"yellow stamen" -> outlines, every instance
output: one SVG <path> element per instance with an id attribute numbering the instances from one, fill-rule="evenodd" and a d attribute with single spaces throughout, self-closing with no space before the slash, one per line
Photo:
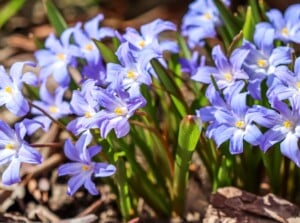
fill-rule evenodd
<path id="1" fill-rule="evenodd" d="M 212 17 L 211 13 L 208 12 L 204 14 L 204 18 L 208 20 L 211 20 L 212 18 Z"/>
<path id="2" fill-rule="evenodd" d="M 83 171 L 87 171 L 91 168 L 87 165 L 82 165 L 82 167 L 81 167 Z"/>
<path id="3" fill-rule="evenodd" d="M 232 75 L 230 74 L 232 73 L 225 73 L 224 76 L 225 80 L 228 80 L 226 81 L 231 82 L 233 79 Z"/>
<path id="4" fill-rule="evenodd" d="M 268 64 L 266 60 L 264 59 L 258 59 L 257 61 L 257 65 L 262 68 L 268 67 L 267 66 Z"/>
<path id="5" fill-rule="evenodd" d="M 4 89 L 6 93 L 12 94 L 13 92 L 13 91 L 12 87 L 8 86 L 7 85 Z"/>
<path id="6" fill-rule="evenodd" d="M 297 81 L 296 86 L 298 89 L 299 92 L 300 90 L 300 82 L 298 82 Z"/>
<path id="7" fill-rule="evenodd" d="M 88 44 L 86 44 L 84 48 L 86 49 L 84 50 L 91 51 L 93 50 L 93 45 L 90 43 Z"/>
<path id="8" fill-rule="evenodd" d="M 85 112 L 85 117 L 87 118 L 91 118 L 93 116 L 90 112 L 86 111 L 88 112 Z"/>
<path id="9" fill-rule="evenodd" d="M 66 59 L 66 55 L 62 53 L 59 53 L 56 55 L 58 60 L 65 60 Z"/>
<path id="10" fill-rule="evenodd" d="M 49 109 L 50 112 L 53 113 L 57 113 L 59 110 L 59 108 L 55 106 L 50 106 Z"/>
<path id="11" fill-rule="evenodd" d="M 123 107 L 118 107 L 114 109 L 114 113 L 120 116 L 126 114 L 127 113 L 127 109 Z"/>
<path id="12" fill-rule="evenodd" d="M 290 121 L 284 121 L 283 124 L 284 127 L 288 129 L 290 129 L 292 126 L 292 122 Z"/>
<path id="13" fill-rule="evenodd" d="M 9 143 L 5 145 L 5 149 L 11 149 L 9 150 L 14 149 L 14 145 L 11 143 Z"/>
<path id="14" fill-rule="evenodd" d="M 134 79 L 138 76 L 137 75 L 134 71 L 131 70 L 127 72 L 127 78 Z"/>
<path id="15" fill-rule="evenodd" d="M 285 26 L 281 31 L 282 35 L 287 36 L 289 35 L 289 31 Z"/>
<path id="16" fill-rule="evenodd" d="M 142 48 L 144 48 L 146 44 L 145 41 L 141 40 L 143 41 L 141 41 L 137 44 Z"/>
<path id="17" fill-rule="evenodd" d="M 240 128 L 241 129 L 245 127 L 245 122 L 241 120 L 235 122 L 235 127 Z"/>

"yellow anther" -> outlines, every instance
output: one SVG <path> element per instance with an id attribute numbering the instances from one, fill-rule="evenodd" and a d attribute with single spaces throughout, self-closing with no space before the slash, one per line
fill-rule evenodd
<path id="1" fill-rule="evenodd" d="M 299 92 L 300 90 L 300 82 L 298 82 L 297 81 L 296 86 L 298 89 Z"/>
<path id="2" fill-rule="evenodd" d="M 93 115 L 92 116 L 91 112 L 87 112 L 89 111 L 85 112 L 85 117 L 87 118 L 91 118 Z"/>
<path id="3" fill-rule="evenodd" d="M 56 55 L 58 60 L 65 60 L 66 59 L 66 55 L 62 53 L 59 53 Z"/>
<path id="4" fill-rule="evenodd" d="M 142 48 L 144 48 L 146 44 L 145 41 L 141 40 L 143 41 L 141 41 L 137 44 Z"/>
<path id="5" fill-rule="evenodd" d="M 284 127 L 288 129 L 290 129 L 292 126 L 292 122 L 290 121 L 284 121 L 283 124 Z"/>
<path id="6" fill-rule="evenodd" d="M 127 72 L 127 78 L 134 79 L 138 76 L 137 75 L 136 72 L 135 72 L 131 70 Z"/>
<path id="7" fill-rule="evenodd" d="M 262 68 L 264 68 L 268 66 L 268 62 L 264 59 L 258 59 L 257 61 L 257 65 Z"/>
<path id="8" fill-rule="evenodd" d="M 90 43 L 88 44 L 86 44 L 84 48 L 86 49 L 84 50 L 91 51 L 93 50 L 93 45 Z"/>
<path id="9" fill-rule="evenodd" d="M 282 35 L 287 36 L 289 35 L 289 31 L 285 26 L 281 31 Z"/>
<path id="10" fill-rule="evenodd" d="M 57 113 L 59 110 L 60 109 L 56 106 L 50 106 L 49 109 L 50 112 L 53 113 Z"/>
<path id="11" fill-rule="evenodd" d="M 242 129 L 245 127 L 245 122 L 241 120 L 235 122 L 235 127 Z"/>
<path id="12" fill-rule="evenodd" d="M 10 149 L 8 150 L 14 149 L 14 145 L 11 143 L 9 143 L 5 145 L 5 149 Z"/>
<path id="13" fill-rule="evenodd" d="M 204 18 L 208 20 L 211 20 L 212 18 L 212 17 L 211 13 L 208 12 L 204 14 Z"/>
<path id="14" fill-rule="evenodd" d="M 127 113 L 127 109 L 123 107 L 118 107 L 114 109 L 114 113 L 120 116 L 126 114 Z"/>
<path id="15" fill-rule="evenodd" d="M 13 92 L 13 91 L 12 87 L 8 86 L 7 85 L 4 89 L 6 93 L 12 94 Z"/>
<path id="16" fill-rule="evenodd" d="M 83 171 L 88 171 L 90 168 L 90 166 L 86 165 L 82 165 L 82 167 L 81 167 Z"/>
<path id="17" fill-rule="evenodd" d="M 228 80 L 226 81 L 231 82 L 233 79 L 232 75 L 230 74 L 232 73 L 225 73 L 224 76 L 225 80 Z"/>

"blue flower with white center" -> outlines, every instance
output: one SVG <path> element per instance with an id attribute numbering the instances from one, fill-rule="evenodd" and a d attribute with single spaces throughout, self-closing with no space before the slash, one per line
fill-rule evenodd
<path id="1" fill-rule="evenodd" d="M 102 108 L 99 115 L 100 119 L 99 120 L 99 124 L 100 134 L 102 138 L 106 138 L 109 132 L 114 128 L 117 137 L 120 138 L 126 135 L 130 130 L 130 126 L 128 121 L 131 116 L 133 116 L 136 110 L 142 107 L 146 104 L 146 100 L 140 95 L 131 97 L 127 92 L 119 91 L 113 92 L 106 90 L 101 91 L 97 92 L 99 103 Z"/>
<path id="2" fill-rule="evenodd" d="M 227 100 L 227 106 L 223 109 L 216 107 L 216 109 L 210 109 L 202 110 L 199 117 L 207 117 L 212 121 L 209 126 L 207 132 L 207 136 L 214 139 L 218 147 L 223 143 L 229 139 L 229 150 L 231 154 L 238 154 L 243 152 L 243 142 L 244 140 L 252 145 L 259 145 L 261 138 L 262 134 L 257 126 L 253 122 L 254 117 L 253 114 L 253 110 L 246 105 L 246 97 L 247 93 L 242 93 L 233 95 L 229 102 Z M 204 114 L 209 111 L 208 115 Z M 222 100 L 220 104 L 223 104 Z M 211 117 L 214 116 L 214 119 Z"/>
<path id="3" fill-rule="evenodd" d="M 263 22 L 256 25 L 255 35 L 259 37 L 263 41 L 271 42 L 270 40 L 278 39 L 285 43 L 292 42 L 300 43 L 300 4 L 295 4 L 288 7 L 283 14 L 277 9 L 272 9 L 266 13 L 266 14 L 270 22 Z"/>
<path id="4" fill-rule="evenodd" d="M 249 53 L 245 59 L 244 64 L 243 62 L 243 67 L 249 76 L 248 89 L 252 97 L 256 99 L 261 99 L 261 85 L 262 81 L 266 79 L 269 86 L 272 84 L 273 79 L 277 72 L 277 68 L 283 65 L 287 65 L 292 62 L 292 57 L 293 49 L 289 47 L 278 47 L 274 48 L 272 43 L 268 45 L 264 42 L 260 42 L 255 39 L 255 45 L 248 41 L 244 40 L 243 45 L 239 48 L 237 50 L 241 49 L 245 50 L 249 50 Z"/>
<path id="5" fill-rule="evenodd" d="M 218 45 L 213 48 L 212 53 L 212 57 L 216 67 L 210 66 L 203 66 L 199 67 L 195 75 L 191 77 L 193 80 L 201 82 L 209 85 L 209 87 L 214 87 L 212 83 L 212 75 L 221 91 L 222 89 L 224 94 L 231 94 L 231 92 L 235 91 L 239 92 L 243 88 L 244 84 L 244 80 L 246 80 L 249 78 L 247 73 L 242 69 L 242 65 L 248 54 L 250 50 L 234 50 L 229 59 L 225 56 L 221 49 L 220 45 Z"/>
<path id="6" fill-rule="evenodd" d="M 76 62 L 75 56 L 76 57 L 80 56 L 80 52 L 77 46 L 71 44 L 70 41 L 71 35 L 73 34 L 74 28 L 69 28 L 64 31 L 59 39 L 58 39 L 52 34 L 48 37 L 45 43 L 46 49 L 39 50 L 35 52 L 35 56 L 38 62 L 39 66 L 41 66 L 41 71 L 40 76 L 42 80 L 46 80 L 49 75 L 52 75 L 55 80 L 59 85 L 63 86 L 67 86 L 70 82 L 70 75 L 68 69 L 69 66 L 75 66 Z"/>
<path id="7" fill-rule="evenodd" d="M 46 86 L 46 82 L 43 82 L 40 88 L 40 96 L 41 100 L 39 101 L 33 101 L 32 103 L 42 109 L 46 112 L 53 118 L 57 120 L 70 114 L 71 114 L 70 105 L 69 103 L 63 100 L 64 93 L 66 89 L 62 87 L 58 86 L 55 91 L 54 93 L 50 93 L 47 88 Z M 46 116 L 39 110 L 33 107 L 31 113 L 38 116 L 32 118 L 35 120 L 39 122 L 43 123 L 44 127 L 43 129 L 47 132 L 52 122 L 52 120 Z"/>
<path id="8" fill-rule="evenodd" d="M 263 151 L 267 151 L 270 147 L 279 142 L 280 142 L 280 149 L 282 154 L 287 157 L 291 159 L 296 165 L 300 167 L 300 152 L 298 144 L 299 139 L 300 135 L 300 111 L 299 102 L 294 96 L 289 100 L 291 108 L 286 104 L 284 102 L 280 101 L 275 98 L 271 106 L 279 112 L 272 111 L 274 110 L 268 112 L 273 115 L 269 115 L 269 119 L 272 123 L 268 123 L 269 130 L 266 132 L 264 134 L 261 141 L 260 146 Z"/>
<path id="9" fill-rule="evenodd" d="M 31 85 L 37 85 L 38 80 L 36 75 L 34 73 L 28 72 L 23 73 L 24 64 L 30 65 L 30 63 L 24 62 L 18 62 L 13 64 L 8 75 L 5 70 L 3 66 L 0 66 L 0 106 L 5 105 L 8 110 L 17 116 L 22 116 L 26 115 L 29 111 L 29 105 L 27 101 L 22 92 L 22 88 L 24 83 Z"/>
<path id="10" fill-rule="evenodd" d="M 122 64 L 118 64 L 108 63 L 107 66 L 107 77 L 106 82 L 110 83 L 109 87 L 114 90 L 120 88 L 125 91 L 125 90 L 132 96 L 136 96 L 140 95 L 140 84 L 151 85 L 152 81 L 150 74 L 146 70 L 141 62 L 136 60 L 132 54 L 132 50 L 129 47 L 128 42 L 124 42 L 126 43 L 121 44 L 118 49 L 116 53 L 121 63 Z"/>
<path id="11" fill-rule="evenodd" d="M 268 95 L 269 100 L 271 100 L 275 97 L 279 99 L 279 100 L 283 100 L 287 99 L 291 97 L 296 97 L 300 100 L 300 57 L 295 60 L 294 68 L 294 72 L 290 71 L 287 66 L 280 66 L 278 70 L 277 68 L 276 74 L 276 78 L 280 81 L 278 81 L 269 88 L 267 93 Z"/>
<path id="12" fill-rule="evenodd" d="M 0 165 L 3 165 L 9 163 L 2 175 L 2 183 L 8 185 L 20 182 L 21 180 L 20 175 L 20 171 L 21 163 L 38 164 L 42 163 L 42 158 L 41 154 L 28 144 L 24 139 L 26 132 L 26 127 L 21 123 L 15 123 L 15 130 L 11 129 L 8 124 L 1 120 L 0 121 Z"/>
<path id="13" fill-rule="evenodd" d="M 68 182 L 68 194 L 72 196 L 82 185 L 86 188 L 90 194 L 95 195 L 99 194 L 95 184 L 92 180 L 92 177 L 103 177 L 110 176 L 114 174 L 116 170 L 115 166 L 110 164 L 95 162 L 91 159 L 101 151 L 101 146 L 93 146 L 87 147 L 91 141 L 91 135 L 87 134 L 82 134 L 74 146 L 70 139 L 66 140 L 64 147 L 65 154 L 72 162 L 61 165 L 58 169 L 58 176 L 68 175 L 72 175 Z"/>
<path id="14" fill-rule="evenodd" d="M 81 91 L 75 90 L 73 93 L 72 98 L 70 103 L 72 112 L 78 117 L 68 123 L 67 128 L 71 132 L 76 135 L 87 131 L 91 128 L 97 128 L 98 126 L 99 114 L 100 116 L 99 109 L 99 105 L 94 96 L 98 90 L 94 80 L 89 79 L 84 82 L 82 86 Z"/>

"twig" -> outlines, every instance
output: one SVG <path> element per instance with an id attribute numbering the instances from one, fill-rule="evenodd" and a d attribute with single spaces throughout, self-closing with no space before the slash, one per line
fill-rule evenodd
<path id="1" fill-rule="evenodd" d="M 78 217 L 70 219 L 66 219 L 61 221 L 58 222 L 60 223 L 90 223 L 95 221 L 96 219 L 97 221 L 97 216 L 93 214 L 88 215 L 83 217 Z"/>
<path id="2" fill-rule="evenodd" d="M 99 199 L 93 203 L 80 213 L 78 216 L 79 217 L 87 216 L 88 215 L 95 212 L 99 206 L 101 206 L 102 205 L 104 200 L 101 198 Z"/>

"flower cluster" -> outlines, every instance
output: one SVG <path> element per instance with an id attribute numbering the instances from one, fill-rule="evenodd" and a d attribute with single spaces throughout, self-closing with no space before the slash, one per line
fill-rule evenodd
<path id="1" fill-rule="evenodd" d="M 21 181 L 20 170 L 21 163 L 38 164 L 42 163 L 42 156 L 33 146 L 24 139 L 25 135 L 31 135 L 39 129 L 47 132 L 55 122 L 72 136 L 74 143 L 68 138 L 64 144 L 64 153 L 72 162 L 61 165 L 58 169 L 58 175 L 72 175 L 68 183 L 68 194 L 73 195 L 82 185 L 93 195 L 98 194 L 93 178 L 110 176 L 116 172 L 115 165 L 100 162 L 101 140 L 110 140 L 111 132 L 119 139 L 130 133 L 130 121 L 148 102 L 141 86 L 148 90 L 154 89 L 156 83 L 161 84 L 157 89 L 162 89 L 169 93 L 172 106 L 177 108 L 181 116 L 169 118 L 176 120 L 186 114 L 188 103 L 180 103 L 179 99 L 185 100 L 179 88 L 185 83 L 190 89 L 194 87 L 183 82 L 186 72 L 191 80 L 202 83 L 206 88 L 205 97 L 209 103 L 195 111 L 197 116 L 206 123 L 206 135 L 220 147 L 228 141 L 230 154 L 241 154 L 247 144 L 259 148 L 264 152 L 278 143 L 282 154 L 300 166 L 300 151 L 298 145 L 300 134 L 300 108 L 299 104 L 300 74 L 300 57 L 294 58 L 295 50 L 291 47 L 291 43 L 299 43 L 300 27 L 300 4 L 290 6 L 283 15 L 278 10 L 272 9 L 267 14 L 268 22 L 257 23 L 252 38 L 240 40 L 231 46 L 228 52 L 224 52 L 221 43 L 213 46 L 209 56 L 195 50 L 205 45 L 207 38 L 217 38 L 217 28 L 223 25 L 220 13 L 213 0 L 197 0 L 191 4 L 183 20 L 180 32 L 187 40 L 186 50 L 191 56 L 183 56 L 183 47 L 173 39 L 161 38 L 160 34 L 165 31 L 176 32 L 177 26 L 171 22 L 158 19 L 142 26 L 138 30 L 128 27 L 123 34 L 111 28 L 100 26 L 104 15 L 99 15 L 83 24 L 79 23 L 67 29 L 59 36 L 49 35 L 45 42 L 45 48 L 35 52 L 37 64 L 26 62 L 15 63 L 8 73 L 0 66 L 0 104 L 21 119 L 12 130 L 4 121 L 0 121 L 0 164 L 9 164 L 2 176 L 2 183 L 11 184 Z M 160 136 L 160 124 L 156 124 L 157 129 L 147 126 L 147 130 L 152 131 L 162 142 L 155 142 L 151 145 L 165 145 L 168 140 Z M 114 39 L 116 52 L 101 49 L 103 39 Z M 40 68 L 39 76 L 26 70 L 25 66 Z M 177 74 L 174 84 L 168 74 Z M 221 1 L 227 9 L 230 5 L 230 1 Z M 158 92 L 156 96 L 164 99 L 164 93 Z M 134 145 L 135 138 L 131 137 L 129 145 Z M 168 161 L 172 160 L 167 147 Z M 151 120 L 161 120 L 156 110 L 157 117 Z M 151 167 L 155 163 L 151 156 Z M 36 92 L 31 98 L 29 92 Z M 143 141 L 141 136 L 135 140 Z M 172 133 L 178 133 L 176 128 Z M 140 174 L 144 171 L 141 167 Z"/>
<path id="2" fill-rule="evenodd" d="M 216 66 L 214 67 L 204 65 L 198 68 L 191 79 L 208 84 L 206 95 L 211 105 L 200 109 L 195 112 L 204 121 L 209 123 L 206 133 L 208 137 L 213 139 L 219 148 L 224 142 L 229 140 L 229 149 L 232 154 L 243 153 L 244 141 L 251 145 L 260 147 L 264 152 L 279 142 L 281 153 L 292 160 L 296 165 L 300 167 L 300 153 L 298 142 L 300 137 L 299 126 L 300 122 L 299 97 L 299 56 L 293 64 L 293 57 L 294 50 L 289 46 L 288 42 L 297 42 L 300 18 L 299 20 L 300 7 L 296 4 L 289 7 L 283 15 L 277 10 L 271 10 L 266 14 L 270 22 L 263 22 L 256 25 L 253 43 L 245 39 L 242 44 L 233 51 L 228 59 L 221 50 L 219 44 L 212 49 L 212 58 Z M 274 45 L 274 40 L 281 41 L 278 47 Z"/>

